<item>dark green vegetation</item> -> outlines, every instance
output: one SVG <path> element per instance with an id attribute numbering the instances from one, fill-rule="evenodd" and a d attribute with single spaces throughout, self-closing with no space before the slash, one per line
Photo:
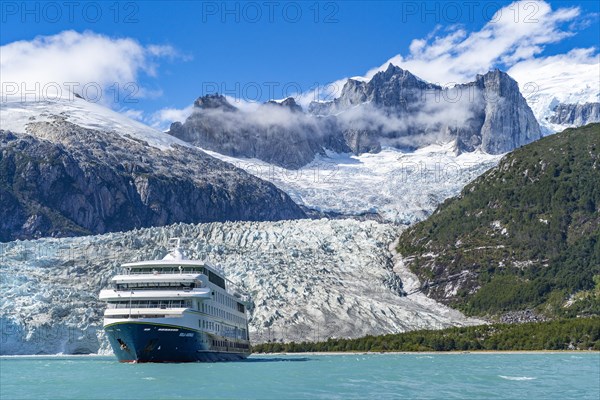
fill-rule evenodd
<path id="1" fill-rule="evenodd" d="M 518 149 L 504 157 L 498 165 L 465 187 L 460 195 L 443 203 L 429 219 L 413 226 L 402 234 L 398 248 L 412 270 L 421 278 L 424 293 L 473 315 L 499 315 L 509 311 L 531 308 L 550 317 L 600 315 L 600 124 L 591 124 L 577 129 L 569 129 Z"/>
<path id="2" fill-rule="evenodd" d="M 590 350 L 600 350 L 600 318 L 594 317 L 521 324 L 500 324 L 455 328 L 440 330 L 426 330 L 379 336 L 367 336 L 357 339 L 330 339 L 326 342 L 278 343 L 266 343 L 253 346 L 252 351 L 256 353 L 289 352 L 322 352 L 331 351 L 335 352 L 354 351 L 444 351 L 495 350 L 567 350 L 571 349 Z"/>

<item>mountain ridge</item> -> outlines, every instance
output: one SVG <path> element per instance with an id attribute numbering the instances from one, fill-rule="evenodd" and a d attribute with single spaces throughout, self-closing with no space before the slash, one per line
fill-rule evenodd
<path id="1" fill-rule="evenodd" d="M 339 97 L 329 102 L 311 102 L 305 114 L 292 97 L 279 102 L 269 101 L 252 112 L 241 111 L 229 103 L 225 97 L 217 94 L 202 96 L 195 101 L 193 113 L 185 121 L 172 123 L 168 133 L 191 144 L 226 155 L 240 158 L 257 159 L 290 169 L 297 169 L 309 163 L 318 155 L 328 152 L 361 154 L 381 152 L 382 146 L 415 149 L 443 140 L 457 140 L 457 151 L 470 152 L 480 149 L 491 154 L 501 154 L 540 138 L 540 128 L 527 103 L 519 91 L 518 84 L 506 73 L 496 70 L 477 76 L 475 81 L 448 88 L 426 82 L 407 71 L 390 64 L 387 69 L 376 74 L 369 82 L 348 79 Z M 278 105 L 279 110 L 267 107 Z"/>
<path id="2" fill-rule="evenodd" d="M 69 103 L 57 104 L 58 110 L 64 110 L 53 115 L 45 105 L 45 115 L 40 117 L 33 103 L 30 110 L 26 105 L 18 104 L 19 116 L 26 110 L 32 113 L 22 132 L 0 131 L 0 197 L 4 206 L 0 211 L 0 241 L 51 236 L 63 236 L 101 233 L 182 222 L 203 222 L 233 220 L 272 220 L 306 218 L 305 213 L 283 192 L 274 186 L 163 133 L 150 132 L 148 137 L 134 126 L 131 133 L 113 130 L 99 126 L 94 129 L 76 124 L 78 115 L 70 115 L 81 111 L 69 108 Z M 8 120 L 13 127 L 18 126 L 11 118 L 10 102 L 2 110 L 3 125 Z M 75 106 L 85 108 L 84 100 L 78 99 Z"/>

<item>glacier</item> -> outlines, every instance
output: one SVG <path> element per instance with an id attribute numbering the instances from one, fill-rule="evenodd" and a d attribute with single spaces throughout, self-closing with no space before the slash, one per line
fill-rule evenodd
<path id="1" fill-rule="evenodd" d="M 55 116 L 60 116 L 67 121 L 84 128 L 117 133 L 124 137 L 130 136 L 146 142 L 154 147 L 164 150 L 176 145 L 189 147 L 189 144 L 174 137 L 134 120 L 123 114 L 97 103 L 87 101 L 81 98 L 64 96 L 51 99 L 36 99 L 36 101 L 26 101 L 19 96 L 9 96 L 3 95 L 0 111 L 0 126 L 5 130 L 22 133 L 27 132 L 27 125 L 33 122 L 51 122 Z"/>
<path id="2" fill-rule="evenodd" d="M 291 170 L 256 159 L 235 158 L 195 146 L 131 119 L 125 115 L 79 98 L 24 102 L 19 98 L 9 97 L 0 110 L 0 123 L 2 129 L 18 132 L 28 132 L 30 124 L 51 121 L 54 116 L 59 116 L 69 122 L 88 129 L 95 129 L 141 140 L 158 149 L 165 150 L 178 146 L 190 147 L 202 150 L 212 156 L 232 164 L 261 179 L 272 183 L 291 197 L 294 202 L 310 210 L 344 216 L 373 218 L 381 221 L 407 225 L 426 219 L 443 200 L 458 194 L 466 184 L 498 163 L 502 155 L 493 155 L 477 150 L 473 152 L 460 152 L 455 141 L 435 143 L 413 151 L 384 147 L 380 153 L 353 154 L 328 152 L 324 155 L 317 155 L 311 163 L 297 170 Z"/>
<path id="3" fill-rule="evenodd" d="M 360 155 L 328 153 L 324 156 L 317 155 L 313 162 L 297 170 L 290 170 L 260 160 L 229 157 L 209 150 L 203 150 L 216 158 L 230 163 L 261 179 L 269 181 L 290 196 L 294 202 L 311 210 L 355 217 L 368 217 L 395 224 L 409 225 L 427 218 L 445 199 L 458 195 L 465 185 L 483 173 L 497 165 L 503 155 L 491 155 L 479 150 L 463 153 L 457 152 L 455 141 L 433 144 L 411 152 L 385 146 L 380 153 L 365 153 Z"/>
<path id="4" fill-rule="evenodd" d="M 406 295 L 419 287 L 418 279 L 405 268 L 400 256 L 393 252 L 394 241 L 402 227 L 370 221 L 320 219 L 270 222 L 235 222 L 174 225 L 75 238 L 50 238 L 0 243 L 0 289 L 3 294 L 0 300 L 0 355 L 34 354 L 107 354 L 111 352 L 101 327 L 104 304 L 98 300 L 98 293 L 106 285 L 118 266 L 124 262 L 160 258 L 167 253 L 169 238 L 181 237 L 188 257 L 206 260 L 222 268 L 227 277 L 251 296 L 250 331 L 252 342 L 322 340 L 332 337 L 349 337 L 477 324 L 484 321 L 469 318 L 418 293 Z"/>
<path id="5" fill-rule="evenodd" d="M 559 124 L 551 122 L 557 105 L 564 104 L 583 105 L 587 103 L 600 103 L 600 81 L 598 77 L 598 71 L 600 56 L 596 55 L 594 64 L 583 63 L 568 71 L 556 71 L 553 63 L 546 63 L 533 72 L 526 68 L 513 68 L 508 72 L 518 80 L 520 89 L 533 112 L 542 130 L 542 134 L 548 135 L 562 131 L 576 126 L 572 124 Z M 597 121 L 591 120 L 587 123 Z"/>

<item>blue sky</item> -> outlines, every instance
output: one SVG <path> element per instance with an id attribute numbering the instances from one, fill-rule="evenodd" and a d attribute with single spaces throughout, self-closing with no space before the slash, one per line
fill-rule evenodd
<path id="1" fill-rule="evenodd" d="M 35 59 L 39 69 L 58 60 L 52 53 L 38 50 L 78 44 L 108 42 L 91 48 L 88 58 L 85 51 L 65 51 L 64 65 L 56 67 L 62 74 L 47 79 L 100 80 L 105 91 L 113 79 L 121 89 L 121 96 L 107 103 L 115 109 L 130 110 L 131 115 L 150 123 L 163 124 L 170 114 L 158 115 L 159 110 L 184 110 L 201 94 L 217 91 L 248 100 L 265 101 L 272 97 L 279 98 L 297 91 L 308 92 L 317 84 L 322 85 L 355 75 L 365 75 L 399 54 L 413 73 L 442 83 L 465 79 L 492 66 L 508 70 L 520 61 L 567 54 L 574 48 L 595 49 L 585 57 L 596 58 L 600 40 L 599 7 L 596 1 L 562 2 L 523 2 L 516 6 L 510 2 L 303 2 L 285 1 L 229 2 L 137 2 L 81 2 L 74 7 L 61 2 L 3 2 L 0 41 L 3 72 L 12 77 L 9 71 L 20 70 L 18 58 Z M 523 26 L 532 31 L 513 38 L 506 51 L 463 69 L 449 66 L 450 74 L 437 74 L 447 65 L 441 59 L 438 65 L 429 53 L 437 47 L 454 59 L 464 58 L 469 64 L 475 57 L 457 49 L 474 34 L 491 26 L 498 10 L 507 18 L 529 24 Z M 513 29 L 492 32 L 496 39 L 482 48 L 502 44 L 502 36 L 512 36 Z M 135 102 L 123 101 L 132 87 L 123 88 L 131 80 L 142 89 L 135 93 Z M 55 38 L 69 30 L 86 37 Z M 18 40 L 30 46 L 30 51 L 15 50 Z M 578 12 L 557 17 L 558 9 L 574 10 Z M 533 41 L 522 46 L 523 37 L 535 37 Z M 106 50 L 107 60 L 93 60 Z M 107 48 L 120 39 L 118 51 Z M 422 47 L 416 46 L 414 40 L 425 39 Z M 41 55 L 47 53 L 49 60 L 47 65 Z M 542 26 L 550 26 L 556 29 L 540 30 Z M 82 71 L 90 71 L 89 79 Z"/>

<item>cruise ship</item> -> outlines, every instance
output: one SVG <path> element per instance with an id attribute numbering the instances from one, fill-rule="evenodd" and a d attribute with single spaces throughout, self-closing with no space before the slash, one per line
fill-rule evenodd
<path id="1" fill-rule="evenodd" d="M 161 260 L 126 263 L 121 266 L 119 273 L 111 279 L 110 287 L 101 291 L 99 297 L 108 304 L 104 314 L 104 329 L 116 356 L 120 362 L 205 362 L 242 360 L 250 354 L 250 345 L 246 312 L 247 303 L 243 294 L 226 278 L 220 270 L 202 261 L 189 260 L 184 257 L 178 241 L 176 248 Z"/>

